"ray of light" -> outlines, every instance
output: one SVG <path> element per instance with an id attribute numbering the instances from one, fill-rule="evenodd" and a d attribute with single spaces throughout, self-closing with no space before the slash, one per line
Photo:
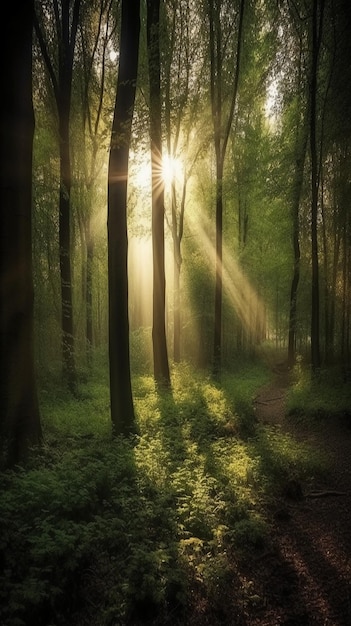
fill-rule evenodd
<path id="1" fill-rule="evenodd" d="M 262 331 L 267 328 L 267 317 L 265 304 L 226 245 L 223 245 L 222 275 L 223 285 L 223 296 L 230 305 L 246 332 L 252 336 L 262 335 Z M 145 155 L 139 160 L 134 157 L 134 179 L 136 188 L 145 199 L 145 189 L 151 190 L 151 182 L 158 193 L 165 192 L 165 181 L 171 182 L 173 178 L 181 176 L 182 168 L 180 160 L 154 157 L 154 170 L 152 175 L 150 155 Z M 199 244 L 199 248 L 203 250 L 209 271 L 214 275 L 216 270 L 216 252 L 214 243 L 215 239 L 213 228 L 208 219 L 198 215 L 197 211 L 192 210 L 188 215 L 187 222 L 191 234 Z M 147 259 L 150 253 L 142 242 L 134 243 L 131 266 L 135 269 L 138 264 L 145 264 L 146 274 L 150 276 L 149 281 L 144 271 L 141 281 L 135 280 L 139 284 L 134 295 L 139 301 L 139 306 L 143 309 L 150 310 L 150 303 L 147 295 L 151 290 L 151 267 Z M 167 290 L 170 294 L 172 290 L 172 276 L 169 265 L 167 273 Z M 184 313 L 184 306 L 188 305 L 183 300 L 182 307 Z M 139 322 L 144 323 L 143 314 Z M 191 318 L 190 314 L 187 319 Z"/>
<path id="2" fill-rule="evenodd" d="M 228 299 L 232 307 L 238 316 L 246 330 L 252 334 L 256 332 L 258 328 L 263 328 L 266 323 L 266 308 L 264 303 L 237 262 L 231 254 L 225 244 L 223 247 L 222 274 L 223 286 L 223 293 Z M 193 216 L 188 222 L 191 232 L 198 240 L 205 253 L 204 257 L 211 272 L 215 275 L 216 267 L 216 253 L 215 246 L 209 234 L 210 230 L 209 224 L 201 220 L 197 217 Z"/>

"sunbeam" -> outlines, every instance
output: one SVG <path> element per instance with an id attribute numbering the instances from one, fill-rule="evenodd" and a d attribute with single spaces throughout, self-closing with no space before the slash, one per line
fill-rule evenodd
<path id="1" fill-rule="evenodd" d="M 266 316 L 266 306 L 240 267 L 238 263 L 224 244 L 223 249 L 222 271 L 223 287 L 223 295 L 228 298 L 230 304 L 238 316 L 247 332 L 253 335 L 260 329 L 264 328 L 267 323 Z M 203 219 L 194 216 L 189 218 L 188 224 L 192 233 L 200 242 L 202 247 L 206 252 L 205 257 L 208 267 L 212 274 L 215 274 L 216 268 L 216 252 L 215 247 L 209 235 L 210 229 L 209 223 L 205 224 Z"/>

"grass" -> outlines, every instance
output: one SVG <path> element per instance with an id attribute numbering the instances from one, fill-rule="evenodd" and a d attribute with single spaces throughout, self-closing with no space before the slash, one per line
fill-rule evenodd
<path id="1" fill-rule="evenodd" d="M 140 375 L 133 380 L 135 407 L 141 434 L 132 441 L 121 439 L 111 440 L 108 405 L 108 390 L 101 377 L 81 390 L 79 401 L 47 392 L 43 394 L 42 405 L 45 446 L 33 456 L 30 466 L 0 475 L 0 622 L 8 626 L 62 624 L 101 626 L 144 623 L 163 624 L 185 623 L 195 604 L 206 600 L 214 610 L 223 610 L 223 597 L 230 589 L 240 560 L 263 549 L 269 535 L 269 506 L 282 477 L 315 471 L 319 462 L 308 449 L 280 432 L 256 424 L 252 400 L 258 388 L 268 380 L 267 371 L 262 366 L 250 364 L 238 371 L 225 374 L 221 386 L 184 363 L 172 371 L 173 393 L 157 393 L 152 377 Z"/>

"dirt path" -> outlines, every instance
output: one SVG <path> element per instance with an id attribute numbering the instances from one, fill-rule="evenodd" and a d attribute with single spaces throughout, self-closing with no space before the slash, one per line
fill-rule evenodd
<path id="1" fill-rule="evenodd" d="M 351 626 L 351 429 L 336 425 L 314 430 L 294 426 L 291 419 L 285 419 L 285 396 L 289 380 L 287 372 L 278 369 L 273 383 L 262 389 L 256 400 L 256 411 L 259 420 L 265 423 L 276 424 L 300 439 L 306 440 L 312 445 L 325 450 L 330 460 L 330 469 L 323 481 L 313 485 L 297 485 L 297 493 L 290 498 L 282 498 L 282 508 L 278 508 L 273 527 L 272 547 L 255 565 L 255 576 L 256 592 L 261 601 L 260 609 L 246 621 L 249 626 Z M 298 490 L 301 486 L 302 498 Z"/>

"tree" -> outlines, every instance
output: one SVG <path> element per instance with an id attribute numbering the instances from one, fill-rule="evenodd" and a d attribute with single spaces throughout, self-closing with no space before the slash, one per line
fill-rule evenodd
<path id="1" fill-rule="evenodd" d="M 31 215 L 32 193 L 32 154 L 34 130 L 34 117 L 32 99 L 32 51 L 33 1 L 21 0 L 6 6 L 6 38 L 2 38 L 1 59 L 1 80 L 4 90 L 1 102 L 0 124 L 1 140 L 0 175 L 0 222 L 1 241 L 0 296 L 1 307 L 0 330 L 1 420 L 0 424 L 1 448 L 6 463 L 11 466 L 25 459 L 30 446 L 39 443 L 41 438 L 41 428 L 35 376 L 33 334 L 33 293 Z"/>
<path id="2" fill-rule="evenodd" d="M 170 387 L 170 378 L 166 334 L 165 311 L 165 254 L 164 231 L 164 183 L 162 175 L 162 146 L 161 113 L 160 64 L 160 0 L 147 0 L 147 39 L 149 78 L 150 102 L 150 131 L 151 153 L 152 183 L 152 234 L 153 256 L 153 325 L 152 334 L 153 342 L 154 374 L 156 382 L 161 386 Z"/>
<path id="3" fill-rule="evenodd" d="M 179 144 L 182 119 L 185 111 L 189 94 L 190 61 L 189 56 L 190 41 L 188 29 L 189 25 L 189 4 L 188 0 L 184 7 L 181 1 L 175 2 L 169 9 L 169 27 L 167 28 L 169 44 L 166 51 L 165 76 L 165 118 L 167 150 L 171 165 L 176 156 Z M 170 181 L 171 229 L 173 244 L 173 261 L 174 267 L 173 282 L 173 357 L 175 362 L 180 362 L 180 277 L 182 260 L 181 247 L 184 229 L 184 219 L 187 179 L 187 174 L 184 175 L 180 205 L 178 212 L 176 180 L 173 173 Z M 172 71 L 174 64 L 176 71 Z"/>
<path id="4" fill-rule="evenodd" d="M 52 0 L 53 15 L 50 20 L 46 13 L 39 21 L 39 16 L 35 15 L 35 28 L 42 54 L 51 82 L 58 113 L 59 150 L 60 160 L 59 219 L 59 249 L 61 284 L 61 314 L 63 375 L 71 391 L 75 392 L 76 376 L 73 319 L 72 277 L 71 264 L 71 193 L 72 181 L 70 143 L 70 119 L 73 73 L 73 63 L 81 0 L 74 0 L 72 9 L 70 0 Z M 54 22 L 56 30 L 56 40 L 58 56 L 58 63 L 56 68 L 55 53 L 51 48 L 51 40 L 54 33 L 47 33 L 46 38 L 44 34 L 44 23 L 48 28 L 52 27 Z"/>
<path id="5" fill-rule="evenodd" d="M 237 31 L 237 42 L 235 52 L 229 49 L 230 36 L 223 32 L 223 26 L 222 22 L 224 14 L 229 25 L 229 29 L 233 28 L 233 10 L 221 0 L 208 0 L 207 9 L 209 24 L 210 76 L 211 105 L 216 166 L 216 273 L 215 296 L 214 341 L 213 366 L 213 372 L 216 377 L 221 371 L 222 335 L 222 298 L 223 284 L 222 267 L 223 245 L 223 178 L 225 157 L 237 99 L 243 32 L 243 21 L 245 0 L 240 0 Z M 231 59 L 235 58 L 234 69 L 234 76 L 225 76 L 228 69 L 228 64 L 224 67 L 224 61 L 228 53 Z M 222 100 L 227 95 L 228 112 L 225 116 L 226 108 Z M 228 81 L 232 82 L 228 97 Z"/>
<path id="6" fill-rule="evenodd" d="M 323 32 L 323 46 L 320 53 L 319 90 L 324 86 L 324 97 L 321 109 L 321 145 L 319 162 L 320 178 L 320 217 L 319 224 L 321 232 L 321 272 L 324 300 L 324 320 L 321 314 L 321 320 L 324 324 L 324 357 L 326 365 L 332 364 L 338 354 L 342 366 L 344 379 L 348 380 L 350 373 L 350 210 L 351 189 L 349 179 L 351 153 L 351 97 L 349 88 L 351 67 L 349 62 L 351 49 L 349 34 L 351 22 L 351 5 L 345 0 L 334 0 L 325 5 L 325 12 Z"/>
<path id="7" fill-rule="evenodd" d="M 79 152 L 77 156 L 79 160 L 78 166 L 83 171 L 82 175 L 85 192 L 83 207 L 77 213 L 80 229 L 82 244 L 84 251 L 82 267 L 86 320 L 85 329 L 86 348 L 88 365 L 91 365 L 93 338 L 93 274 L 95 243 L 93 224 L 93 204 L 96 181 L 101 165 L 98 159 L 98 155 L 102 147 L 106 149 L 106 135 L 104 121 L 104 101 L 108 95 L 106 87 L 106 60 L 108 45 L 116 28 L 111 28 L 112 0 L 99 0 L 90 6 L 79 26 L 81 52 L 80 56 L 81 68 L 80 76 L 82 81 L 81 92 L 81 99 L 83 142 L 84 149 L 82 155 L 81 146 L 82 137 L 79 133 Z"/>
<path id="8" fill-rule="evenodd" d="M 199 128 L 199 115 L 201 87 L 201 72 L 199 72 L 199 53 L 202 42 L 200 27 L 201 22 L 198 18 L 198 7 L 188 0 L 178 0 L 166 6 L 165 16 L 167 41 L 163 55 L 163 81 L 165 96 L 164 106 L 167 155 L 170 165 L 170 197 L 169 201 L 171 218 L 168 222 L 172 236 L 173 249 L 173 357 L 175 362 L 180 362 L 181 316 L 181 293 L 180 284 L 182 261 L 182 245 L 188 184 L 208 135 L 204 131 L 207 122 L 202 121 L 202 129 Z M 195 141 L 195 127 L 199 130 Z M 174 165 L 181 162 L 181 166 L 178 168 Z"/>
<path id="9" fill-rule="evenodd" d="M 305 120 L 297 121 L 296 133 L 294 157 L 295 157 L 294 168 L 294 175 L 291 193 L 292 243 L 294 259 L 293 264 L 293 274 L 291 282 L 289 310 L 288 356 L 289 365 L 295 364 L 296 352 L 297 318 L 297 296 L 300 277 L 300 260 L 301 256 L 300 247 L 300 228 L 299 219 L 300 201 L 303 182 L 304 169 L 308 135 L 308 128 Z M 297 112 L 298 118 L 301 114 Z"/>
<path id="10" fill-rule="evenodd" d="M 322 31 L 324 15 L 324 0 L 313 0 L 312 13 L 312 39 L 311 62 L 310 99 L 310 146 L 311 168 L 311 245 L 312 273 L 311 312 L 311 362 L 313 371 L 319 370 L 320 364 L 320 324 L 319 301 L 319 269 L 318 246 L 318 195 L 319 187 L 318 164 L 317 129 L 317 100 L 318 78 L 318 69 L 319 55 L 322 37 Z"/>
<path id="11" fill-rule="evenodd" d="M 114 433 L 128 435 L 136 431 L 131 384 L 130 369 L 128 299 L 128 282 L 127 259 L 128 247 L 127 224 L 127 194 L 129 153 L 138 68 L 140 21 L 140 0 L 122 0 L 122 9 L 119 66 L 116 97 L 111 138 L 108 179 L 108 263 L 109 285 L 109 351 L 111 415 Z"/>
<path id="12" fill-rule="evenodd" d="M 300 240 L 300 220 L 299 216 L 301 199 L 304 177 L 304 172 L 307 148 L 309 125 L 308 96 L 306 98 L 306 81 L 305 74 L 303 70 L 303 38 L 302 34 L 298 32 L 298 41 L 299 39 L 297 66 L 297 73 L 296 82 L 294 86 L 294 96 L 292 99 L 292 112 L 294 129 L 293 168 L 293 176 L 290 201 L 292 226 L 293 272 L 290 291 L 289 314 L 288 351 L 288 360 L 290 367 L 295 363 L 296 355 L 297 318 L 297 303 L 298 287 L 300 279 L 300 263 L 301 259 Z"/>

